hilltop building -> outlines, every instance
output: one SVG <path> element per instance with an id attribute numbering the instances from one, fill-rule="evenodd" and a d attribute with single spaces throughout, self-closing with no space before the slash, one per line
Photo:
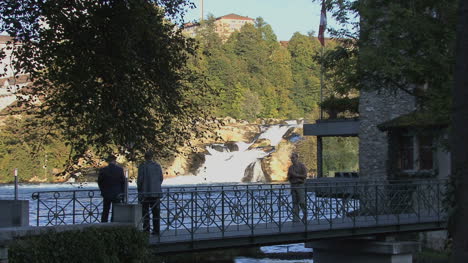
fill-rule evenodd
<path id="1" fill-rule="evenodd" d="M 17 74 L 11 64 L 12 55 L 12 51 L 6 48 L 9 42 L 11 42 L 14 40 L 12 37 L 4 35 L 0 35 L 0 50 L 4 49 L 5 56 L 0 62 L 0 111 L 4 109 L 16 101 L 15 92 L 31 84 L 30 80 L 28 76 L 24 74 Z M 15 43 L 15 45 L 20 45 L 19 43 Z"/>
<path id="2" fill-rule="evenodd" d="M 249 17 L 242 16 L 232 13 L 227 15 L 216 18 L 214 23 L 216 27 L 215 30 L 220 37 L 223 41 L 227 40 L 232 33 L 239 30 L 246 24 L 254 24 L 254 19 Z M 187 23 L 185 26 L 184 31 L 187 35 L 191 37 L 195 37 L 197 33 L 198 28 L 200 27 L 200 23 Z"/>

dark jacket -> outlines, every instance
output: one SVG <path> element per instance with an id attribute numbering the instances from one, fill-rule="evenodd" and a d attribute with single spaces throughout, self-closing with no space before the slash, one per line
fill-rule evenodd
<path id="1" fill-rule="evenodd" d="M 103 168 L 99 170 L 98 185 L 102 196 L 107 199 L 114 199 L 118 198 L 119 194 L 124 193 L 125 181 L 124 171 L 122 167 L 112 163 L 111 162 L 108 166 Z"/>
<path id="2" fill-rule="evenodd" d="M 163 175 L 161 166 L 157 163 L 153 161 L 147 161 L 140 165 L 138 169 L 137 187 L 139 193 L 159 193 L 162 191 L 161 186 L 163 179 Z"/>

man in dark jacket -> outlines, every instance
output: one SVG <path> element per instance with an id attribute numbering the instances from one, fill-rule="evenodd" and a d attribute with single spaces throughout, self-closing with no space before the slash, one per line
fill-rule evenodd
<path id="1" fill-rule="evenodd" d="M 150 217 L 149 210 L 151 208 L 153 220 L 153 234 L 159 234 L 160 230 L 160 199 L 162 190 L 161 186 L 163 179 L 163 175 L 161 166 L 157 162 L 153 161 L 153 153 L 149 151 L 145 153 L 145 162 L 139 166 L 138 170 L 137 187 L 138 191 L 142 204 L 143 225 L 143 229 L 149 232 L 150 228 L 149 222 Z"/>
<path id="2" fill-rule="evenodd" d="M 109 164 L 105 168 L 100 169 L 98 179 L 98 185 L 102 195 L 103 199 L 103 210 L 101 220 L 101 222 L 108 222 L 108 217 L 112 202 L 113 203 L 119 203 L 121 199 L 120 194 L 124 193 L 125 184 L 125 180 L 124 171 L 122 167 L 118 166 L 116 162 L 116 158 L 114 155 L 110 155 L 107 160 Z"/>
<path id="3" fill-rule="evenodd" d="M 304 219 L 304 223 L 306 223 L 306 201 L 305 182 L 307 175 L 307 169 L 303 163 L 299 162 L 297 153 L 292 153 L 291 157 L 292 165 L 289 167 L 287 176 L 291 186 L 291 191 L 293 206 L 293 222 L 299 222 L 299 206 L 303 213 Z"/>

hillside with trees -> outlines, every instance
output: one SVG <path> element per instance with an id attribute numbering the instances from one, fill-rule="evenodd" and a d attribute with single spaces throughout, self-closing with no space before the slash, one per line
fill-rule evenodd
<path id="1" fill-rule="evenodd" d="M 29 52 L 48 63 L 43 65 L 52 68 L 59 63 L 65 63 L 59 72 L 38 71 L 37 64 L 27 64 L 27 70 L 38 78 L 37 88 L 26 91 L 35 96 L 58 96 L 37 107 L 26 108 L 30 111 L 4 119 L 0 131 L 2 135 L 0 146 L 1 182 L 10 182 L 12 170 L 17 167 L 21 169 L 20 180 L 27 181 L 37 177 L 41 180 L 54 181 L 54 175 L 72 169 L 100 165 L 98 157 L 109 151 L 118 152 L 133 160 L 141 150 L 149 147 L 158 149 L 159 159 L 171 159 L 181 146 L 193 139 L 204 135 L 202 125 L 189 132 L 203 118 L 220 118 L 229 117 L 256 122 L 261 118 L 294 119 L 304 118 L 310 121 L 317 119 L 320 96 L 320 65 L 316 58 L 322 48 L 318 40 L 310 34 L 295 33 L 287 43 L 280 44 L 271 26 L 261 18 L 257 18 L 253 25 L 247 24 L 224 41 L 215 32 L 213 16 L 209 16 L 200 26 L 195 39 L 182 39 L 179 31 L 170 33 L 169 27 L 163 26 L 168 38 L 182 46 L 171 53 L 166 54 L 159 50 L 151 56 L 161 54 L 175 60 L 170 69 L 178 89 L 169 92 L 170 85 L 164 81 L 154 83 L 150 81 L 164 72 L 153 71 L 146 75 L 139 74 L 153 62 L 147 59 L 139 60 L 140 55 L 130 52 L 134 47 L 121 43 L 111 44 L 120 49 L 126 49 L 125 57 L 115 57 L 101 49 L 97 50 L 65 32 L 59 33 L 50 31 L 49 38 L 36 42 L 29 40 L 19 55 L 24 61 Z M 328 163 L 331 170 L 338 169 L 340 160 L 339 153 L 332 149 L 342 149 L 351 154 L 356 153 L 357 143 L 343 143 L 331 140 Z M 87 60 L 90 68 L 77 67 L 76 62 L 62 59 L 61 55 L 70 53 L 77 58 L 87 52 L 104 52 L 103 59 L 93 62 Z M 307 137 L 299 148 L 311 169 L 315 168 L 315 139 Z M 123 41 L 133 37 L 117 30 L 120 21 L 116 20 L 110 31 L 117 36 L 121 35 Z M 159 102 L 147 101 L 150 90 L 160 93 L 155 99 L 166 102 L 164 107 L 155 107 Z M 4 30 L 20 37 L 35 36 L 36 32 L 21 32 L 12 27 Z M 109 94 L 116 94 L 110 108 L 100 108 L 104 98 L 110 98 Z M 70 26 L 69 30 L 80 30 L 69 24 L 67 18 L 52 18 L 59 24 Z M 141 32 L 141 38 L 155 48 L 158 40 L 147 38 L 146 32 Z M 145 89 L 140 89 L 136 94 L 130 77 L 142 84 Z M 115 127 L 110 119 L 126 119 L 126 125 Z M 115 67 L 111 64 L 125 61 L 134 61 L 127 66 Z M 58 52 L 54 61 L 47 60 L 48 52 Z M 93 81 L 84 81 L 81 77 L 88 76 L 94 68 Z M 161 17 L 157 11 L 149 11 L 158 22 Z M 158 34 L 155 27 L 144 24 L 148 31 Z M 336 46 L 336 41 L 328 41 L 326 50 Z M 128 79 L 117 78 L 129 70 L 131 74 Z M 82 19 L 94 19 L 95 13 L 88 13 Z M 125 12 L 145 12 L 140 9 L 130 9 Z M 61 41 L 62 37 L 72 37 L 70 42 Z M 141 123 L 136 120 L 142 117 L 149 121 Z M 75 104 L 83 98 L 89 103 Z M 45 52 L 49 45 L 55 46 L 53 50 Z M 100 34 L 84 27 L 92 34 Z M 90 3 L 89 8 L 100 8 Z M 173 138 L 169 144 L 166 138 Z M 138 71 L 128 69 L 138 67 Z M 67 78 L 74 75 L 78 78 Z M 95 43 L 105 45 L 110 43 Z"/>
<path id="2" fill-rule="evenodd" d="M 215 31 L 214 16 L 209 16 L 207 20 L 203 20 L 195 38 L 200 44 L 197 54 L 191 61 L 191 65 L 206 76 L 209 85 L 218 92 L 216 99 L 217 104 L 214 110 L 214 115 L 218 117 L 230 116 L 239 119 L 254 120 L 258 118 L 274 118 L 287 119 L 302 118 L 312 114 L 318 108 L 320 87 L 320 64 L 313 58 L 320 53 L 321 46 L 318 40 L 311 35 L 304 35 L 296 32 L 285 46 L 281 45 L 269 24 L 260 17 L 256 19 L 254 25 L 248 24 L 242 27 L 240 31 L 233 33 L 224 43 Z M 334 47 L 334 41 L 326 47 Z"/>

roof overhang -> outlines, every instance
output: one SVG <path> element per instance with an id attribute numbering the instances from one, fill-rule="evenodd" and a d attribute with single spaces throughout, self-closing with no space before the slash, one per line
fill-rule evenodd
<path id="1" fill-rule="evenodd" d="M 450 119 L 447 115 L 447 117 L 435 116 L 432 112 L 419 111 L 415 111 L 410 113 L 406 114 L 382 123 L 376 126 L 382 131 L 385 131 L 402 129 L 415 128 L 444 128 L 448 127 L 450 123 Z"/>
<path id="2" fill-rule="evenodd" d="M 341 119 L 321 120 L 317 120 L 315 124 L 303 124 L 303 136 L 322 136 L 339 137 L 354 136 L 358 136 L 359 128 L 359 118 L 355 118 L 351 119 Z"/>

